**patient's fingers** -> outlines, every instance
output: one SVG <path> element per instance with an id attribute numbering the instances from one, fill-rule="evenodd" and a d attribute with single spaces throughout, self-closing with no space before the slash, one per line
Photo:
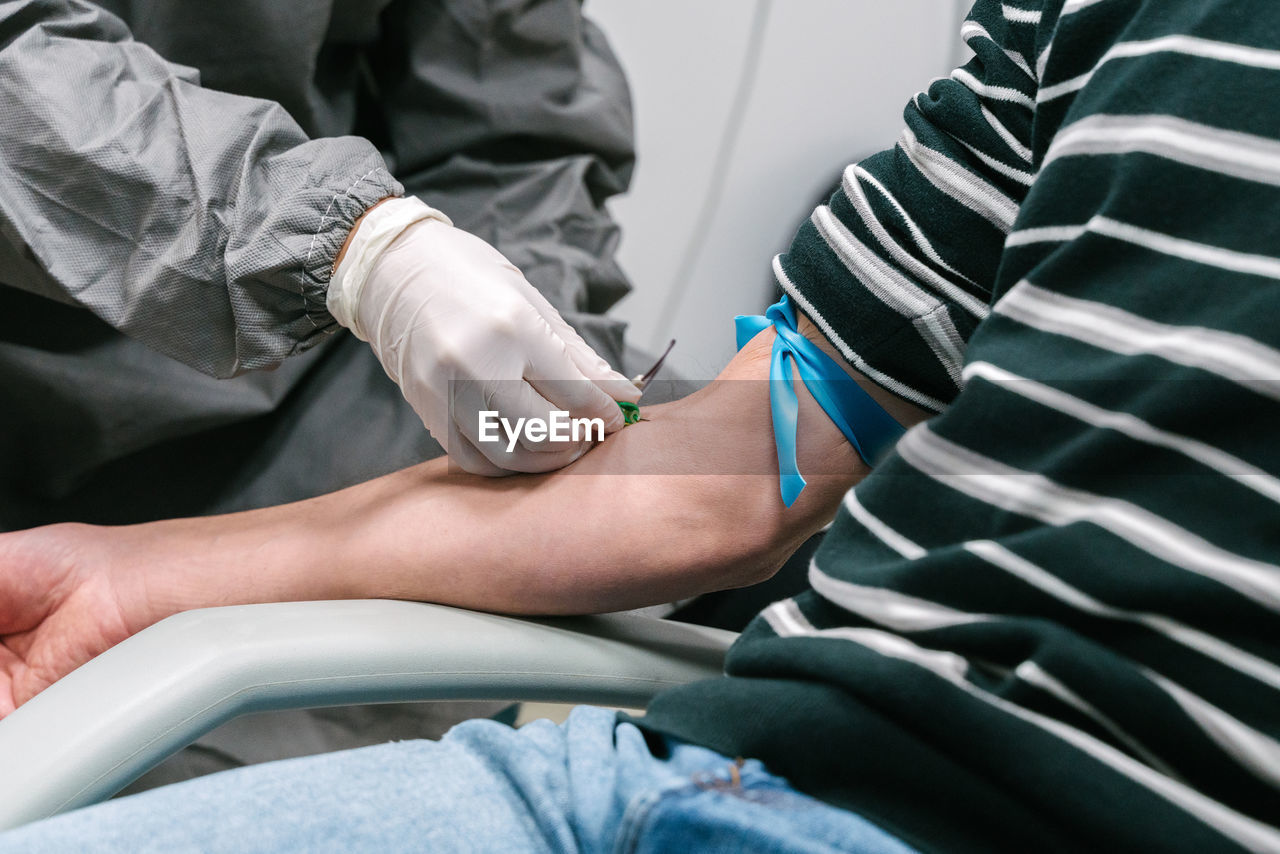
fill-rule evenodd
<path id="1" fill-rule="evenodd" d="M 23 661 L 0 640 L 0 719 L 6 716 L 16 709 L 16 702 L 14 698 L 13 686 L 16 674 L 25 667 Z"/>

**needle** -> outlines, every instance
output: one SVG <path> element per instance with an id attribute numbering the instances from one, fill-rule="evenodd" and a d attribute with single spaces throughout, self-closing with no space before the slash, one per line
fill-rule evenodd
<path id="1" fill-rule="evenodd" d="M 632 379 L 632 382 L 642 393 L 657 375 L 676 342 L 673 338 L 662 355 L 648 371 Z M 638 405 L 627 401 L 617 401 L 623 412 L 625 424 L 633 424 L 640 420 L 640 410 Z"/>
<path id="2" fill-rule="evenodd" d="M 633 384 L 643 392 L 658 373 L 663 365 L 667 357 L 675 345 L 676 340 L 672 339 L 662 354 L 652 367 L 643 374 L 639 375 L 632 380 Z"/>

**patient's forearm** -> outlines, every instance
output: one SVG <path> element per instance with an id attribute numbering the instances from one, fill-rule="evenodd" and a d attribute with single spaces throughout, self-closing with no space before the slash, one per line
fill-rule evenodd
<path id="1" fill-rule="evenodd" d="M 163 522 L 116 531 L 136 567 L 154 567 L 146 583 L 146 599 L 162 614 L 209 605 L 325 598 L 405 598 L 515 613 L 587 613 L 635 607 L 758 581 L 770 574 L 792 549 L 821 525 L 858 471 L 852 455 L 845 473 L 812 476 L 803 501 L 789 510 L 782 508 L 774 473 L 733 474 L 734 461 L 690 458 L 680 436 L 705 430 L 696 420 L 678 411 L 654 412 L 654 420 L 629 427 L 569 469 L 555 474 L 495 480 L 450 472 L 444 460 L 420 465 L 340 492 L 296 504 L 228 516 Z M 664 449 L 673 474 L 624 473 L 627 455 L 651 457 Z M 712 437 L 724 453 L 747 453 L 739 439 L 749 426 L 739 422 Z M 761 460 L 773 447 L 754 438 Z"/>
<path id="2" fill-rule="evenodd" d="M 499 481 L 450 474 L 442 461 L 418 466 L 324 498 L 285 507 L 228 517 L 160 523 L 149 532 L 160 550 L 182 541 L 196 546 L 180 568 L 170 558 L 148 587 L 165 612 L 215 604 L 323 598 L 405 598 L 516 613 L 584 613 L 640 606 L 756 580 L 777 553 L 759 525 L 746 535 L 679 499 L 661 497 L 679 476 L 559 474 Z M 730 489 L 739 476 L 721 476 Z"/>
<path id="3" fill-rule="evenodd" d="M 452 472 L 442 459 L 315 499 L 238 514 L 107 528 L 67 523 L 0 535 L 0 718 L 76 667 L 125 638 L 178 611 L 222 605 L 314 599 L 392 597 L 525 614 L 588 613 L 640 606 L 761 580 L 771 574 L 800 543 L 829 520 L 847 488 L 867 470 L 845 439 L 799 385 L 798 461 L 808 485 L 791 508 L 784 507 L 779 492 L 767 380 L 772 333 L 765 330 L 744 349 L 714 383 L 691 397 L 645 411 L 646 420 L 620 431 L 566 469 L 548 475 L 490 479 Z M 923 413 L 908 410 L 899 420 L 917 420 Z"/>
<path id="4" fill-rule="evenodd" d="M 116 530 L 118 548 L 146 572 L 145 597 L 158 614 L 218 604 L 325 598 L 405 598 L 515 613 L 584 613 L 634 607 L 758 581 L 772 573 L 789 552 L 830 518 L 842 493 L 866 471 L 854 452 L 806 394 L 801 394 L 801 468 L 810 483 L 793 508 L 783 508 L 778 492 L 767 388 L 768 339 L 763 336 L 735 359 L 717 382 L 688 399 L 644 410 L 649 420 L 630 426 L 565 470 L 548 475 L 490 479 L 452 472 L 441 459 L 313 500 L 229 516 L 170 521 Z"/>

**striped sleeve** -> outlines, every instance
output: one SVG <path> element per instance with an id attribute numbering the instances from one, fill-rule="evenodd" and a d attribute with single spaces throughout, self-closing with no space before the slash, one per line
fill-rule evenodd
<path id="1" fill-rule="evenodd" d="M 856 368 L 891 392 L 931 411 L 942 411 L 959 391 L 964 354 L 970 334 L 988 313 L 990 296 L 1004 243 L 1034 176 L 1031 149 L 1032 118 L 1036 95 L 1036 40 L 1040 11 L 1024 1 L 1020 7 L 981 0 L 966 19 L 960 34 L 975 54 L 971 60 L 914 97 L 905 110 L 906 126 L 896 146 L 845 169 L 840 189 L 801 228 L 789 251 L 776 259 L 774 269 L 780 285 Z"/>

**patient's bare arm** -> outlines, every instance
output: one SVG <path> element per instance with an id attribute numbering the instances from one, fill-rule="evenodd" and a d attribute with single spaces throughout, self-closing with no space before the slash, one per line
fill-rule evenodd
<path id="1" fill-rule="evenodd" d="M 830 518 L 842 493 L 866 471 L 852 449 L 808 395 L 801 391 L 800 465 L 810 484 L 793 507 L 785 509 L 779 496 L 766 380 L 772 332 L 763 333 L 742 351 L 713 385 L 684 400 L 644 410 L 647 420 L 619 432 L 567 469 L 547 475 L 491 479 L 450 472 L 446 460 L 433 461 L 326 496 L 258 511 L 111 528 L 64 524 L 0 537 L 0 716 L 83 662 L 140 629 L 180 610 L 229 604 L 335 598 L 402 598 L 524 614 L 588 613 L 623 609 L 751 583 L 771 575 L 792 550 Z M 924 413 L 897 411 L 902 420 L 916 420 Z"/>

